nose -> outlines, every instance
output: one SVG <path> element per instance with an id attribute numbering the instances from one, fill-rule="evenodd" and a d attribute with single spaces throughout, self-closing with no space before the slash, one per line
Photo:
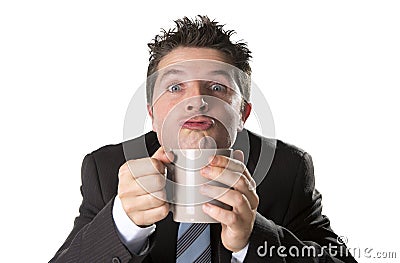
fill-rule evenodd
<path id="1" fill-rule="evenodd" d="M 185 108 L 187 112 L 204 112 L 208 111 L 208 104 L 201 95 L 199 98 L 189 98 L 188 100 Z"/>
<path id="2" fill-rule="evenodd" d="M 205 100 L 201 90 L 201 85 L 199 82 L 195 82 L 190 88 L 191 92 L 190 93 L 190 97 L 186 99 L 185 110 L 188 112 L 204 112 L 208 111 L 208 104 Z"/>

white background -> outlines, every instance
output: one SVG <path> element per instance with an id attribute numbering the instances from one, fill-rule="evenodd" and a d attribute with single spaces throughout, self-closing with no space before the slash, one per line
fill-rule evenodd
<path id="1" fill-rule="evenodd" d="M 70 231 L 80 203 L 80 165 L 85 154 L 107 144 L 119 143 L 122 139 L 123 121 L 130 98 L 144 80 L 148 59 L 147 43 L 159 32 L 161 27 L 168 28 L 173 25 L 172 20 L 186 15 L 207 14 L 237 31 L 236 40 L 245 39 L 253 53 L 253 79 L 263 91 L 274 114 L 277 138 L 303 148 L 313 156 L 317 187 L 323 195 L 323 213 L 328 215 L 337 234 L 347 236 L 349 248 L 372 248 L 376 251 L 397 251 L 397 260 L 368 259 L 362 256 L 358 262 L 399 262 L 400 255 L 398 222 L 399 170 L 400 127 L 399 123 L 400 55 L 400 10 L 398 1 L 279 1 L 260 3 L 213 1 L 163 1 L 156 5 L 152 2 L 116 1 L 2 1 L 0 5 L 0 53 L 1 175 L 1 217 L 2 261 L 47 262 L 61 245 Z"/>

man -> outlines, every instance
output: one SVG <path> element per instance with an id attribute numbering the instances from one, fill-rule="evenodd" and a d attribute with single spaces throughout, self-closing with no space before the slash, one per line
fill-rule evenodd
<path id="1" fill-rule="evenodd" d="M 224 70 L 216 70 L 215 65 L 229 65 L 238 69 L 242 73 L 250 75 L 251 69 L 249 65 L 250 53 L 245 43 L 232 43 L 230 39 L 233 31 L 225 31 L 222 26 L 203 15 L 194 20 L 184 19 L 176 21 L 176 28 L 164 32 L 149 44 L 151 55 L 148 70 L 147 96 L 148 112 L 152 120 L 153 131 L 123 144 L 105 146 L 87 155 L 83 160 L 81 189 L 83 200 L 72 231 L 51 262 L 211 262 L 314 262 L 356 262 L 337 239 L 337 235 L 331 230 L 329 219 L 321 214 L 321 196 L 314 187 L 313 165 L 310 155 L 300 149 L 282 142 L 262 137 L 242 128 L 252 109 L 249 99 L 250 87 L 247 79 L 238 77 L 237 86 L 233 85 Z M 166 185 L 166 168 L 174 158 L 167 149 L 176 148 L 235 148 L 233 158 L 216 155 L 202 171 L 204 177 L 229 185 L 229 189 L 213 186 L 202 188 L 202 193 L 228 205 L 233 209 L 225 209 L 208 203 L 202 204 L 203 211 L 220 223 L 208 225 L 208 248 L 198 256 L 184 261 L 180 258 L 178 234 L 185 225 L 173 221 Z M 273 152 L 271 160 L 264 159 L 262 151 L 269 153 Z"/>

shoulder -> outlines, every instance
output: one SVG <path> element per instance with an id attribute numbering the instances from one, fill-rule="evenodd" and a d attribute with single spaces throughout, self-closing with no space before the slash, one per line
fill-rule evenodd
<path id="1" fill-rule="evenodd" d="M 100 147 L 100 148 L 93 150 L 90 154 L 97 157 L 102 157 L 106 156 L 113 155 L 122 151 L 122 142 L 115 144 L 108 144 Z"/>
<path id="2" fill-rule="evenodd" d="M 147 157 L 152 151 L 157 142 L 156 136 L 154 132 L 149 132 L 133 139 L 128 140 L 115 144 L 109 144 L 101 147 L 95 150 L 90 153 L 96 161 L 102 162 L 107 161 L 114 161 L 118 160 L 122 161 L 126 161 L 130 159 L 135 158 Z"/>
<path id="3" fill-rule="evenodd" d="M 307 153 L 301 148 L 285 141 L 273 138 L 269 138 L 247 130 L 248 138 L 250 142 L 249 156 L 246 165 L 255 180 L 257 184 L 262 184 L 265 188 L 268 185 L 273 185 L 277 186 L 277 189 L 282 189 L 290 185 L 295 180 L 300 169 L 305 166 L 306 163 L 311 163 L 306 158 Z"/>
<path id="4" fill-rule="evenodd" d="M 260 135 L 248 130 L 247 131 L 249 136 L 250 142 L 252 146 L 257 145 L 261 145 L 266 149 L 274 151 L 274 159 L 276 160 L 277 158 L 282 159 L 285 161 L 298 161 L 302 159 L 304 155 L 309 154 L 303 149 L 298 146 L 280 139 L 271 138 Z"/>
<path id="5" fill-rule="evenodd" d="M 136 158 L 145 157 L 141 155 L 148 151 L 141 145 L 145 145 L 144 141 L 146 136 L 148 137 L 148 133 L 133 139 L 116 144 L 109 144 L 101 147 L 86 155 L 84 162 L 84 166 L 90 168 L 91 172 L 89 173 L 84 171 L 85 181 L 89 182 L 98 181 L 98 186 L 102 193 L 103 199 L 108 201 L 115 195 L 118 183 L 118 175 L 120 167 L 133 156 L 139 156 Z M 150 139 L 154 138 L 150 136 Z"/>

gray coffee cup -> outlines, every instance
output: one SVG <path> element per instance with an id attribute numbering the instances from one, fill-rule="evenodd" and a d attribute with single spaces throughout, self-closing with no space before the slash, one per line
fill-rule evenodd
<path id="1" fill-rule="evenodd" d="M 208 202 L 226 209 L 230 210 L 233 208 L 215 199 L 213 199 L 200 193 L 200 187 L 204 184 L 209 184 L 229 188 L 229 186 L 223 184 L 206 178 L 201 175 L 200 170 L 209 164 L 210 157 L 217 155 L 232 157 L 233 149 L 173 149 L 174 159 L 173 165 L 168 166 L 172 175 L 173 187 L 171 209 L 173 213 L 173 217 L 174 221 L 179 222 L 206 223 L 219 223 L 214 219 L 202 211 L 202 204 L 203 204 Z"/>

